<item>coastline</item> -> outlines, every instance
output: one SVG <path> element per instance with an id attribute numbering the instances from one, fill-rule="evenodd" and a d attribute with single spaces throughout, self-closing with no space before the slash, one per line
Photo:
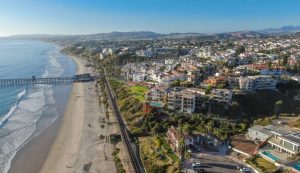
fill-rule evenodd
<path id="1" fill-rule="evenodd" d="M 41 169 L 48 156 L 53 145 L 57 137 L 63 122 L 65 113 L 68 109 L 67 107 L 71 99 L 71 95 L 74 91 L 74 87 L 72 86 L 70 91 L 67 97 L 65 97 L 66 101 L 61 108 L 61 104 L 59 110 L 61 115 L 46 129 L 36 137 L 28 141 L 16 154 L 11 163 L 10 169 L 9 169 L 8 173 L 21 173 L 25 172 L 36 173 L 40 172 Z M 80 73 L 78 67 L 80 64 L 71 56 L 67 56 L 73 61 L 76 66 L 76 73 Z M 46 119 L 42 124 L 47 123 Z M 60 94 L 65 94 L 63 93 L 57 93 Z M 61 97 L 58 98 L 61 99 Z"/>
<path id="2" fill-rule="evenodd" d="M 56 172 L 63 173 L 102 172 L 116 172 L 115 164 L 112 158 L 111 153 L 113 152 L 114 146 L 109 141 L 109 135 L 117 133 L 118 130 L 116 125 L 111 125 L 101 122 L 106 116 L 106 110 L 103 105 L 99 106 L 98 93 L 95 82 L 90 82 L 88 83 L 74 83 L 64 112 L 50 127 L 37 137 L 27 143 L 17 154 L 12 163 L 9 173 L 21 173 L 25 172 L 32 173 L 51 173 Z M 85 60 L 74 55 L 63 52 L 71 58 L 77 66 L 76 73 L 94 73 L 94 69 L 85 66 Z M 106 136 L 106 139 L 99 139 L 102 135 Z M 114 122 L 115 120 L 112 116 L 110 121 Z"/>
<path id="3" fill-rule="evenodd" d="M 85 108 L 84 97 L 85 97 L 84 92 L 84 84 L 80 83 L 74 83 L 72 89 L 65 112 L 63 116 L 61 124 L 56 137 L 53 143 L 46 159 L 41 168 L 40 172 L 46 173 L 49 172 L 69 172 L 69 167 L 73 164 L 72 161 L 74 161 L 74 154 L 76 154 L 78 150 L 80 141 L 82 134 L 83 121 Z M 79 59 L 73 56 L 70 56 L 77 65 L 77 73 L 85 73 L 85 66 L 81 63 Z"/>

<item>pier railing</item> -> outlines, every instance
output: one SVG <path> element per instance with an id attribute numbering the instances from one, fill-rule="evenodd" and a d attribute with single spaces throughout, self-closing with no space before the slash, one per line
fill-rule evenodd
<path id="1" fill-rule="evenodd" d="M 47 78 L 39 78 L 21 79 L 0 79 L 0 87 L 18 86 L 26 85 L 43 84 L 60 85 L 69 85 L 73 83 L 74 82 L 74 78 L 72 77 L 51 77 Z"/>

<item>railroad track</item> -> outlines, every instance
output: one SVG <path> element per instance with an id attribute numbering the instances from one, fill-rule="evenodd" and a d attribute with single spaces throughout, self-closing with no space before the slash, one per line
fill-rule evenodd
<path id="1" fill-rule="evenodd" d="M 106 77 L 104 77 L 106 86 L 108 92 L 108 96 L 112 106 L 113 111 L 117 119 L 117 120 L 121 134 L 122 141 L 124 142 L 127 153 L 130 157 L 131 160 L 133 164 L 134 169 L 136 173 L 144 173 L 146 172 L 141 161 L 139 156 L 138 156 L 137 152 L 134 151 L 133 145 L 135 145 L 136 144 L 132 144 L 128 133 L 127 129 L 120 112 L 116 102 L 115 99 L 115 95 L 113 90 L 112 90 Z"/>

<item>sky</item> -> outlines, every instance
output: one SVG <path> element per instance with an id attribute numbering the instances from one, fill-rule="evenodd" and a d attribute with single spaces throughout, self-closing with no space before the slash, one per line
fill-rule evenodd
<path id="1" fill-rule="evenodd" d="M 300 25 L 300 0 L 0 0 L 0 36 L 19 34 L 83 34 L 102 33 L 116 31 L 151 31 L 161 33 L 186 32 L 209 33 L 214 33 L 247 30 L 255 30 L 292 25 L 296 26 Z"/>

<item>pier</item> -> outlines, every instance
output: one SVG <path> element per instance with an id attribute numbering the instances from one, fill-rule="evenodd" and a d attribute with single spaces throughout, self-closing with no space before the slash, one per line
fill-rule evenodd
<path id="1" fill-rule="evenodd" d="M 33 78 L 13 79 L 0 79 L 0 87 L 21 86 L 32 85 L 38 84 L 57 85 L 70 85 L 74 83 L 75 82 L 87 82 L 94 81 L 95 78 L 89 74 L 80 74 L 72 77 L 51 77 L 41 78 L 37 78 L 34 76 L 31 77 Z"/>

